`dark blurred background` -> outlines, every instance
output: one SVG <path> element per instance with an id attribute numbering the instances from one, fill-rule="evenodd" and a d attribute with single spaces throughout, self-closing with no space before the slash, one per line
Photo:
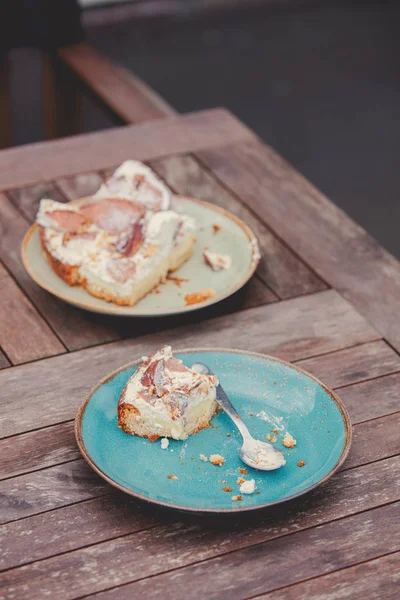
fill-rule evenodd
<path id="1" fill-rule="evenodd" d="M 221 105 L 229 108 L 393 253 L 400 258 L 400 166 L 399 162 L 400 116 L 399 29 L 400 1 L 352 1 L 248 0 L 151 0 L 104 7 L 100 0 L 81 0 L 85 6 L 83 20 L 88 41 L 112 59 L 138 75 L 181 113 Z M 19 49 L 12 52 L 12 90 L 15 143 L 22 144 L 42 139 L 40 96 L 41 65 L 39 52 L 31 49 Z M 115 122 L 89 99 L 85 97 L 83 129 L 89 131 L 115 126 Z"/>

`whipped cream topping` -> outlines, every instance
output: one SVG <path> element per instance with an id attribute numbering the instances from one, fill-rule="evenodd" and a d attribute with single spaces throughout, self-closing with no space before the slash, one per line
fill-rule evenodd
<path id="1" fill-rule="evenodd" d="M 138 408 L 141 414 L 162 415 L 175 419 L 183 416 L 189 402 L 191 406 L 202 401 L 213 391 L 215 395 L 215 389 L 218 384 L 217 377 L 199 374 L 186 367 L 181 360 L 174 358 L 170 346 L 166 346 L 146 359 L 129 381 L 126 387 L 123 402 L 127 404 L 133 404 Z"/>
<path id="2" fill-rule="evenodd" d="M 204 262 L 214 271 L 220 271 L 224 269 L 230 269 L 232 262 L 231 257 L 227 255 L 223 255 L 213 252 L 208 251 L 204 248 L 203 253 Z"/>
<path id="3" fill-rule="evenodd" d="M 256 486 L 254 478 L 250 480 L 247 480 L 243 482 L 240 486 L 240 492 L 244 494 L 252 494 L 256 490 Z"/>
<path id="4" fill-rule="evenodd" d="M 128 160 L 118 167 L 111 177 L 103 184 L 95 195 L 96 197 L 109 198 L 114 197 L 123 198 L 137 202 L 143 205 L 148 209 L 153 210 L 167 210 L 171 202 L 171 193 L 167 186 L 163 183 L 149 167 L 138 161 L 132 160 Z"/>
<path id="5" fill-rule="evenodd" d="M 283 454 L 277 452 L 271 447 L 264 443 L 257 440 L 251 440 L 246 443 L 246 452 L 251 456 L 251 460 L 255 462 L 260 469 L 273 469 L 278 468 L 286 464 Z"/>

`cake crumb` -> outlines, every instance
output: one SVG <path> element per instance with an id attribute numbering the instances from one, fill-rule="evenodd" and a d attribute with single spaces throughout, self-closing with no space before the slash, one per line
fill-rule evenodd
<path id="1" fill-rule="evenodd" d="M 257 490 L 256 495 L 260 495 L 261 493 L 262 492 L 258 491 Z"/>
<path id="2" fill-rule="evenodd" d="M 300 460 L 297 464 L 298 467 L 302 467 L 305 466 L 305 462 L 302 458 L 302 460 Z"/>
<path id="3" fill-rule="evenodd" d="M 168 448 L 169 444 L 169 439 L 167 438 L 162 438 L 161 443 L 161 448 L 164 449 L 164 450 Z"/>
<path id="4" fill-rule="evenodd" d="M 173 474 L 169 474 L 168 477 L 169 479 L 174 480 L 178 480 L 178 477 Z"/>
<path id="5" fill-rule="evenodd" d="M 246 481 L 243 477 L 238 477 L 236 481 L 236 484 L 241 485 Z"/>
<path id="6" fill-rule="evenodd" d="M 276 428 L 272 430 L 272 434 L 273 433 L 277 435 L 279 434 L 279 430 Z"/>
<path id="7" fill-rule="evenodd" d="M 234 495 L 236 496 L 232 496 L 232 501 L 234 502 L 238 501 L 242 501 L 243 499 L 244 498 L 240 495 Z"/>
<path id="8" fill-rule="evenodd" d="M 282 441 L 282 445 L 288 448 L 292 448 L 296 445 L 296 441 L 293 437 L 289 432 L 286 432 Z"/>
<path id="9" fill-rule="evenodd" d="M 191 305 L 204 302 L 209 299 L 215 296 L 216 294 L 215 290 L 211 288 L 184 295 L 186 305 Z"/>
<path id="10" fill-rule="evenodd" d="M 277 441 L 277 437 L 274 435 L 268 434 L 265 436 L 268 441 L 272 443 L 275 443 Z"/>
<path id="11" fill-rule="evenodd" d="M 217 224 L 213 224 L 213 229 L 214 235 L 218 233 L 221 229 L 221 225 Z"/>
<path id="12" fill-rule="evenodd" d="M 244 475 L 248 475 L 248 470 L 245 468 L 243 468 L 239 467 L 238 469 L 241 474 Z"/>
<path id="13" fill-rule="evenodd" d="M 251 412 L 250 411 L 249 416 L 253 417 L 254 415 L 255 414 Z"/>
<path id="14" fill-rule="evenodd" d="M 244 482 L 240 485 L 240 492 L 244 494 L 253 494 L 256 489 L 255 479 L 251 479 Z"/>
<path id="15" fill-rule="evenodd" d="M 221 489 L 225 492 L 230 492 L 232 491 L 232 487 L 228 486 L 225 486 Z"/>
<path id="16" fill-rule="evenodd" d="M 206 455 L 202 454 L 199 455 L 200 460 L 202 460 L 204 462 L 208 462 L 208 459 Z"/>
<path id="17" fill-rule="evenodd" d="M 226 437 L 230 438 L 228 437 L 231 437 L 231 435 L 232 434 L 228 433 L 227 432 Z"/>
<path id="18" fill-rule="evenodd" d="M 218 454 L 212 454 L 209 459 L 212 464 L 216 466 L 222 466 L 222 465 L 225 461 L 224 457 Z"/>

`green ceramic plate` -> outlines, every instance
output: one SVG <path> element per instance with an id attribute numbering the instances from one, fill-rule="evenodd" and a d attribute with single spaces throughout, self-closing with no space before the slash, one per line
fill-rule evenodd
<path id="1" fill-rule="evenodd" d="M 121 307 L 94 297 L 79 287 L 71 287 L 55 274 L 49 265 L 41 247 L 38 228 L 35 224 L 28 230 L 22 245 L 22 259 L 27 272 L 37 284 L 59 298 L 69 303 L 93 312 L 125 316 L 160 316 L 191 311 L 213 304 L 229 296 L 242 287 L 254 273 L 259 259 L 253 252 L 251 244 L 255 237 L 252 231 L 239 219 L 230 213 L 212 204 L 181 196 L 174 196 L 173 207 L 179 212 L 183 212 L 196 219 L 198 240 L 192 256 L 173 276 L 185 280 L 178 285 L 172 281 L 158 287 L 159 293 L 150 293 L 133 307 Z M 226 270 L 215 272 L 205 265 L 201 252 L 206 245 L 212 251 L 229 255 L 232 259 L 232 266 Z M 187 306 L 184 300 L 186 294 L 195 292 L 212 287 L 217 294 L 204 303 Z M 218 225 L 222 228 L 215 234 L 213 225 Z M 73 202 L 83 202 L 84 199 Z"/>
<path id="2" fill-rule="evenodd" d="M 99 383 L 86 398 L 76 418 L 76 435 L 81 452 L 92 467 L 111 484 L 132 495 L 151 502 L 187 511 L 228 513 L 256 509 L 285 501 L 305 493 L 328 479 L 345 460 L 351 443 L 351 427 L 347 411 L 338 397 L 314 377 L 295 367 L 272 357 L 232 350 L 181 350 L 175 354 L 189 366 L 198 361 L 206 363 L 218 376 L 224 388 L 253 435 L 262 440 L 276 425 L 280 431 L 276 445 L 285 453 L 287 464 L 277 471 L 264 472 L 248 469 L 247 479 L 255 478 L 258 493 L 243 496 L 243 501 L 233 501 L 231 497 L 240 493 L 236 481 L 243 465 L 237 454 L 242 441 L 231 420 L 221 411 L 214 417 L 211 427 L 191 436 L 185 441 L 170 440 L 169 447 L 163 450 L 159 441 L 152 443 L 145 439 L 126 434 L 117 427 L 117 406 L 118 398 L 127 380 L 137 367 L 136 363 L 123 367 Z M 225 464 L 221 467 L 199 460 L 200 453 L 209 456 L 215 453 L 225 456 Z M 281 443 L 286 429 L 296 438 L 298 444 L 292 449 L 285 449 Z M 168 474 L 174 474 L 179 480 L 169 480 Z M 222 491 L 225 486 L 232 486 L 232 492 Z M 296 466 L 302 459 L 305 463 L 303 467 Z"/>

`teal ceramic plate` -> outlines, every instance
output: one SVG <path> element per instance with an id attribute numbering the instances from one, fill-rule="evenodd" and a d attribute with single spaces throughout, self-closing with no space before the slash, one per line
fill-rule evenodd
<path id="1" fill-rule="evenodd" d="M 237 455 L 242 440 L 231 420 L 221 411 L 214 417 L 211 427 L 191 436 L 185 441 L 170 440 L 169 447 L 163 450 L 159 441 L 152 443 L 146 439 L 128 435 L 117 428 L 117 405 L 119 394 L 139 363 L 128 364 L 101 381 L 86 398 L 76 418 L 76 436 L 82 454 L 92 467 L 108 482 L 127 493 L 147 501 L 186 511 L 227 513 L 257 509 L 285 501 L 305 493 L 328 479 L 340 466 L 347 456 L 351 441 L 351 425 L 346 409 L 337 395 L 309 374 L 278 359 L 258 354 L 232 350 L 201 350 L 182 350 L 175 353 L 188 367 L 198 361 L 206 363 L 218 376 L 224 388 L 253 435 L 261 440 L 276 427 L 280 430 L 276 444 L 284 453 L 287 461 L 285 466 L 275 471 L 265 472 L 249 469 L 245 479 L 255 478 L 258 493 L 243 495 L 243 501 L 233 501 L 231 497 L 240 494 L 236 480 L 241 475 L 239 468 L 245 467 Z M 220 454 L 226 458 L 222 467 L 200 461 L 200 455 Z M 289 431 L 298 442 L 294 449 L 288 449 L 281 444 L 284 431 Z M 225 486 L 232 487 L 232 492 L 222 491 Z M 178 480 L 168 478 L 169 473 L 175 475 Z M 296 465 L 303 460 L 305 464 L 302 468 Z"/>
<path id="2" fill-rule="evenodd" d="M 223 209 L 209 203 L 181 196 L 175 196 L 173 200 L 173 208 L 179 212 L 183 212 L 193 217 L 197 225 L 197 240 L 192 257 L 178 270 L 173 275 L 183 281 L 178 282 L 171 280 L 158 287 L 157 293 L 152 292 L 132 307 L 120 306 L 92 296 L 79 287 L 71 287 L 54 273 L 47 261 L 41 247 L 38 226 L 34 225 L 28 230 L 22 245 L 22 259 L 27 272 L 37 284 L 59 298 L 69 303 L 93 312 L 124 316 L 162 316 L 191 311 L 208 306 L 228 297 L 243 286 L 253 274 L 260 259 L 255 251 L 255 237 L 251 229 L 235 216 Z M 228 255 L 232 260 L 231 268 L 215 273 L 203 263 L 202 250 L 207 245 L 210 251 Z M 215 296 L 205 302 L 187 306 L 184 299 L 186 294 L 197 292 L 212 287 L 215 291 Z M 213 225 L 219 225 L 220 229 L 216 234 Z M 86 200 L 82 199 L 70 204 L 77 204 Z"/>

